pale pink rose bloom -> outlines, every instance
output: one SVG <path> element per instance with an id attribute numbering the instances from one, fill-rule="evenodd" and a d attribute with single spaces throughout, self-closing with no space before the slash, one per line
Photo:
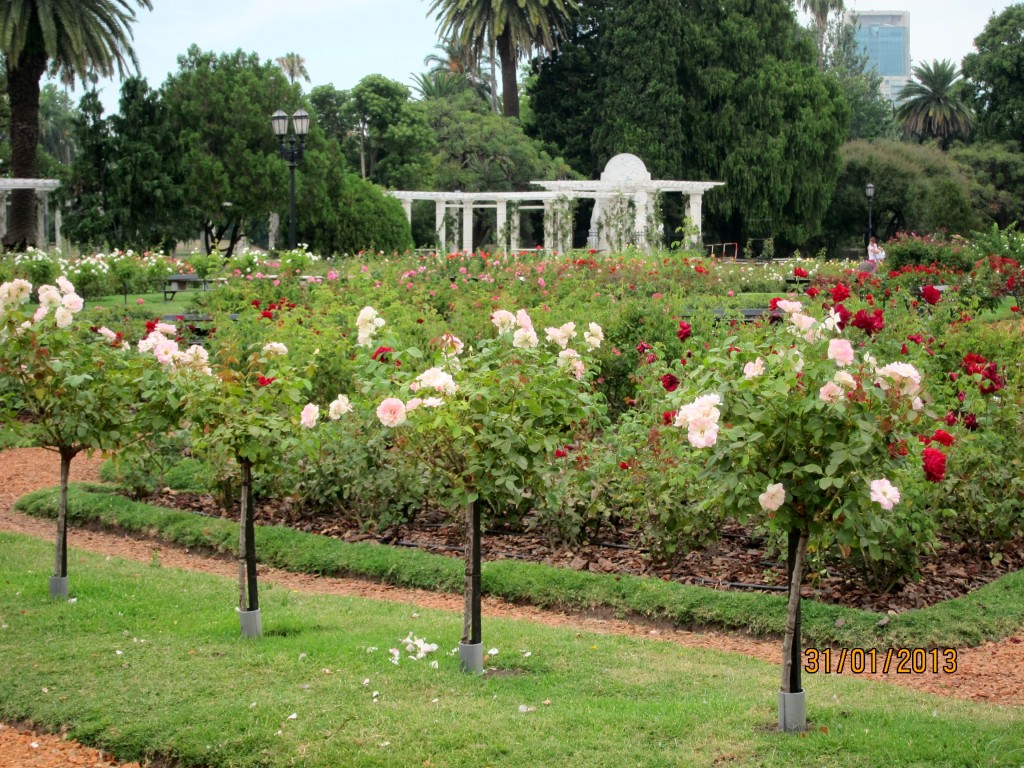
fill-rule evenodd
<path id="1" fill-rule="evenodd" d="M 56 309 L 55 316 L 56 324 L 58 328 L 67 328 L 73 321 L 73 315 L 70 310 L 62 306 Z"/>
<path id="2" fill-rule="evenodd" d="M 38 296 L 40 305 L 50 308 L 55 308 L 61 305 L 62 297 L 57 288 L 50 285 L 41 285 L 38 290 Z"/>
<path id="3" fill-rule="evenodd" d="M 450 333 L 446 333 L 441 336 L 441 351 L 444 356 L 460 355 L 464 349 L 464 343 L 457 337 Z"/>
<path id="4" fill-rule="evenodd" d="M 592 350 L 600 347 L 601 343 L 604 339 L 603 329 L 597 323 L 591 322 L 588 327 L 588 331 L 584 335 L 584 340 Z"/>
<path id="5" fill-rule="evenodd" d="M 813 328 L 817 322 L 813 317 L 799 312 L 792 312 L 789 318 L 791 323 L 801 332 L 808 332 Z"/>
<path id="6" fill-rule="evenodd" d="M 449 395 L 454 394 L 458 388 L 451 375 L 439 368 L 435 367 L 421 373 L 413 383 L 417 384 L 417 390 L 421 387 L 428 387 Z"/>
<path id="7" fill-rule="evenodd" d="M 112 342 L 116 341 L 117 337 L 116 333 L 107 327 L 106 326 L 102 326 L 97 329 L 97 333 L 102 336 L 109 341 Z"/>
<path id="8" fill-rule="evenodd" d="M 149 334 L 138 342 L 138 353 L 144 353 L 152 351 L 158 342 L 165 340 L 164 336 L 158 332 L 154 331 Z"/>
<path id="9" fill-rule="evenodd" d="M 57 286 L 62 293 L 66 295 L 74 293 L 74 286 L 65 276 L 61 276 L 56 279 Z"/>
<path id="10" fill-rule="evenodd" d="M 775 512 L 781 507 L 785 500 L 785 490 L 783 484 L 779 483 L 767 485 L 766 491 L 759 495 L 758 499 L 761 507 L 764 511 Z"/>
<path id="11" fill-rule="evenodd" d="M 537 347 L 539 342 L 536 332 L 531 328 L 521 328 L 515 331 L 513 338 L 513 346 L 517 348 L 522 348 L 527 349 Z"/>
<path id="12" fill-rule="evenodd" d="M 335 400 L 330 403 L 329 408 L 329 418 L 332 420 L 338 420 L 343 415 L 352 411 L 353 408 L 348 397 L 343 395 L 339 394 Z"/>
<path id="13" fill-rule="evenodd" d="M 799 312 L 802 308 L 802 304 L 797 301 L 785 300 L 781 300 L 776 303 L 777 308 L 778 308 L 787 314 L 791 314 Z"/>
<path id="14" fill-rule="evenodd" d="M 716 444 L 719 431 L 718 420 L 706 415 L 699 415 L 689 420 L 687 437 L 690 444 L 696 448 L 707 448 L 712 447 Z"/>
<path id="15" fill-rule="evenodd" d="M 166 366 L 173 364 L 180 351 L 176 342 L 169 339 L 163 338 L 154 345 L 153 350 L 154 355 L 160 363 Z"/>
<path id="16" fill-rule="evenodd" d="M 832 339 L 829 343 L 827 356 L 829 360 L 834 360 L 838 366 L 843 367 L 853 364 L 854 359 L 854 351 L 851 342 L 845 339 Z"/>
<path id="17" fill-rule="evenodd" d="M 204 367 L 208 361 L 209 357 L 207 350 L 201 346 L 193 344 L 180 356 L 181 362 L 187 365 L 200 367 Z"/>
<path id="18" fill-rule="evenodd" d="M 406 402 L 405 406 L 405 410 L 407 414 L 418 408 L 422 405 L 424 401 L 420 398 L 411 398 Z"/>
<path id="19" fill-rule="evenodd" d="M 899 490 L 886 479 L 871 480 L 870 487 L 870 496 L 871 500 L 878 503 L 886 510 L 892 510 L 895 504 L 899 503 L 901 496 Z"/>
<path id="20" fill-rule="evenodd" d="M 262 351 L 269 355 L 286 355 L 288 351 L 287 347 L 282 343 L 276 342 L 270 342 L 263 346 Z"/>
<path id="21" fill-rule="evenodd" d="M 819 389 L 819 399 L 825 402 L 834 404 L 842 401 L 844 394 L 844 389 L 833 381 L 829 381 Z"/>
<path id="22" fill-rule="evenodd" d="M 533 327 L 532 320 L 524 309 L 520 309 L 516 315 L 516 323 L 520 329 L 533 331 Z"/>
<path id="23" fill-rule="evenodd" d="M 547 339 L 564 349 L 566 348 L 570 340 L 576 335 L 575 326 L 574 322 L 569 322 L 559 327 L 549 327 L 545 329 Z"/>
<path id="24" fill-rule="evenodd" d="M 176 326 L 168 323 L 160 322 L 155 325 L 155 330 L 166 336 L 172 336 L 177 334 Z"/>
<path id="25" fill-rule="evenodd" d="M 35 311 L 33 315 L 33 322 L 37 323 L 44 319 L 48 313 L 48 308 L 45 304 L 40 304 Z"/>
<path id="26" fill-rule="evenodd" d="M 920 391 L 921 376 L 914 366 L 908 363 L 895 362 L 878 369 L 876 373 L 879 378 L 876 383 L 884 390 L 888 390 L 892 384 L 898 386 L 903 394 L 913 397 Z"/>
<path id="27" fill-rule="evenodd" d="M 402 424 L 406 421 L 406 410 L 405 406 L 401 400 L 397 398 L 387 398 L 381 402 L 376 411 L 376 415 L 383 425 L 389 427 L 396 427 Z"/>
<path id="28" fill-rule="evenodd" d="M 0 303 L 7 303 L 13 305 L 18 305 L 26 303 L 30 297 L 32 285 L 26 280 L 18 278 L 0 287 Z M 41 286 L 40 290 L 45 287 Z"/>
<path id="29" fill-rule="evenodd" d="M 303 427 L 310 428 L 316 427 L 319 417 L 319 407 L 312 403 L 308 403 L 302 410 L 300 420 Z"/>
<path id="30" fill-rule="evenodd" d="M 572 361 L 570 365 L 570 370 L 573 376 L 578 380 L 582 380 L 585 370 L 585 366 L 582 360 L 577 358 Z"/>
<path id="31" fill-rule="evenodd" d="M 63 306 L 73 313 L 78 313 L 84 308 L 84 300 L 76 294 L 72 293 L 69 293 L 64 295 L 61 301 Z"/>
<path id="32" fill-rule="evenodd" d="M 755 361 L 746 363 L 743 370 L 745 378 L 749 380 L 760 376 L 764 374 L 765 370 L 764 360 L 762 358 L 758 357 Z"/>
<path id="33" fill-rule="evenodd" d="M 444 404 L 444 400 L 442 398 L 434 397 L 427 397 L 422 402 L 423 407 L 432 408 L 438 407 Z"/>
<path id="34" fill-rule="evenodd" d="M 696 398 L 692 403 L 685 405 L 678 410 L 674 425 L 683 428 L 689 428 L 694 421 L 700 419 L 707 419 L 717 425 L 720 418 L 720 412 L 717 407 L 721 402 L 721 398 L 716 392 Z"/>
<path id="35" fill-rule="evenodd" d="M 503 334 L 511 330 L 516 326 L 516 316 L 506 310 L 500 309 L 491 314 L 491 321 L 496 327 L 499 334 Z"/>
<path id="36" fill-rule="evenodd" d="M 923 400 L 919 397 L 915 397 L 912 402 L 911 406 L 913 411 L 919 411 L 923 409 L 924 405 Z"/>
<path id="37" fill-rule="evenodd" d="M 849 389 L 851 390 L 856 389 L 857 383 L 853 376 L 849 373 L 845 371 L 838 371 L 833 379 L 834 381 L 845 389 Z"/>

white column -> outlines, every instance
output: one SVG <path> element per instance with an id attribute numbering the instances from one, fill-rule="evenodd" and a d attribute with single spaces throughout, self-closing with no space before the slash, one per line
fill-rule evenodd
<path id="1" fill-rule="evenodd" d="M 37 224 L 36 247 L 46 250 L 48 245 L 47 226 L 48 193 L 44 190 L 36 190 L 37 204 Z"/>
<path id="2" fill-rule="evenodd" d="M 435 231 L 437 234 L 439 242 L 439 251 L 443 252 L 447 250 L 446 241 L 446 202 L 443 200 L 437 200 L 435 203 Z"/>
<path id="3" fill-rule="evenodd" d="M 463 215 L 462 250 L 466 253 L 471 253 L 473 249 L 473 204 L 471 200 L 463 199 L 462 205 L 463 207 Z"/>
<path id="4" fill-rule="evenodd" d="M 271 212 L 269 215 L 268 228 L 268 249 L 273 252 L 276 248 L 276 245 L 279 232 L 280 222 L 280 215 L 276 212 Z"/>
<path id="5" fill-rule="evenodd" d="M 702 244 L 702 193 L 689 193 L 688 216 L 692 225 L 696 231 L 691 241 L 696 245 Z"/>
<path id="6" fill-rule="evenodd" d="M 496 218 L 497 242 L 501 249 L 507 251 L 508 249 L 508 238 L 505 231 L 507 220 L 507 201 L 499 199 L 496 203 Z"/>
<path id="7" fill-rule="evenodd" d="M 411 227 L 412 221 L 412 199 L 402 199 L 401 202 L 406 215 L 408 221 Z"/>
<path id="8" fill-rule="evenodd" d="M 552 224 L 551 205 L 552 201 L 545 199 L 543 202 L 543 238 L 542 247 L 545 249 L 553 249 L 557 246 L 552 242 L 554 239 L 554 232 Z"/>
<path id="9" fill-rule="evenodd" d="M 647 215 L 649 204 L 649 196 L 645 191 L 641 190 L 635 193 L 634 198 L 634 236 L 637 247 L 646 247 L 647 243 L 646 233 L 647 221 Z"/>
<path id="10" fill-rule="evenodd" d="M 0 239 L 7 234 L 7 208 L 8 196 L 6 192 L 0 192 Z"/>
<path id="11" fill-rule="evenodd" d="M 510 235 L 509 250 L 514 252 L 519 250 L 520 246 L 519 241 L 521 225 L 520 212 L 518 204 L 513 210 L 511 220 Z"/>
<path id="12" fill-rule="evenodd" d="M 57 205 L 55 208 L 55 246 L 58 251 L 62 252 L 61 239 L 62 217 L 61 206 Z"/>

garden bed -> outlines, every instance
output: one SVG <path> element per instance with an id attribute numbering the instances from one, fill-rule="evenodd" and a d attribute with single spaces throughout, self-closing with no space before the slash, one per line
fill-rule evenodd
<path id="1" fill-rule="evenodd" d="M 637 531 L 608 529 L 600 541 L 560 547 L 551 545 L 545 537 L 533 532 L 488 530 L 482 540 L 482 553 L 485 560 L 516 560 L 541 563 L 579 571 L 650 576 L 685 584 L 735 591 L 785 592 L 785 564 L 776 553 L 767 552 L 765 539 L 755 534 L 751 527 L 723 525 L 719 540 L 708 547 L 686 553 L 671 561 L 657 558 L 636 545 Z M 870 591 L 855 566 L 842 563 L 810 572 L 803 594 L 824 602 L 883 613 L 890 611 L 901 612 L 925 607 L 966 594 L 1006 574 L 1024 569 L 1024 539 L 1003 542 L 996 547 L 976 547 L 941 539 L 938 551 L 923 557 L 920 581 L 899 584 L 889 594 Z M 418 549 L 455 558 L 462 558 L 462 527 L 438 514 L 423 514 L 411 525 L 380 532 L 368 532 L 340 518 L 308 514 L 288 501 L 266 500 L 256 501 L 256 522 L 265 525 L 280 525 L 349 542 L 372 541 L 393 546 Z M 169 491 L 145 500 L 153 505 L 236 519 L 238 510 L 223 511 L 211 495 Z M 993 562 L 996 551 L 1002 556 Z"/>

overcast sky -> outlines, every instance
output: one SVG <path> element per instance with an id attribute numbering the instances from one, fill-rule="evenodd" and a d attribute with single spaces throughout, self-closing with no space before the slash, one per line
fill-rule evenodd
<path id="1" fill-rule="evenodd" d="M 153 11 L 140 11 L 132 31 L 142 73 L 155 88 L 177 69 L 177 58 L 193 42 L 205 50 L 224 52 L 239 48 L 269 60 L 293 51 L 303 56 L 313 85 L 329 84 L 348 90 L 367 74 L 378 73 L 408 84 L 411 74 L 424 71 L 423 58 L 432 53 L 437 42 L 435 21 L 427 15 L 429 0 L 153 0 Z M 875 0 L 847 0 L 847 8 L 854 11 L 885 10 L 909 11 L 911 15 L 911 55 L 914 63 L 949 58 L 958 63 L 973 47 L 973 39 L 983 29 L 990 16 L 1011 4 L 1006 0 L 895 0 L 889 4 Z M 103 86 L 103 101 L 108 112 L 116 110 L 118 87 L 116 83 Z"/>

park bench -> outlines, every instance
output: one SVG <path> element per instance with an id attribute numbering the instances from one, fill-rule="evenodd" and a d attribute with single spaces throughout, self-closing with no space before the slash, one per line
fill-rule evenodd
<path id="1" fill-rule="evenodd" d="M 776 318 L 780 319 L 785 315 L 779 310 L 773 310 L 765 306 L 764 308 L 750 308 L 732 309 L 716 308 L 709 311 L 716 317 L 716 322 L 725 319 L 736 320 L 742 322 L 753 322 L 758 320 Z M 684 311 L 681 316 L 682 319 L 691 319 L 705 313 L 694 311 Z"/>
<path id="2" fill-rule="evenodd" d="M 177 292 L 193 289 L 205 291 L 210 290 L 211 283 L 218 284 L 226 284 L 227 280 L 225 278 L 207 279 L 203 279 L 194 274 L 177 274 L 173 275 L 168 275 L 162 282 L 162 289 L 165 303 L 175 297 Z"/>

